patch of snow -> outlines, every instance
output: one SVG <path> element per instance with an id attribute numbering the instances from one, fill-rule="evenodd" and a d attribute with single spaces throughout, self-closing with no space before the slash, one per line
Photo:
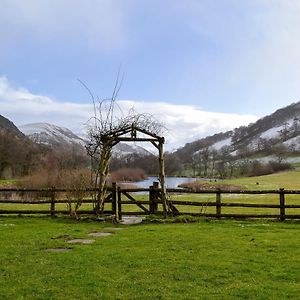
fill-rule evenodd
<path id="1" fill-rule="evenodd" d="M 283 125 L 271 128 L 267 130 L 260 135 L 261 138 L 269 139 L 278 137 L 280 133 L 279 133 L 285 126 L 289 127 L 293 124 L 294 120 L 295 119 L 290 119 L 284 123 L 286 123 L 286 125 Z"/>
<path id="2" fill-rule="evenodd" d="M 295 137 L 290 139 L 284 142 L 283 141 L 283 145 L 287 146 L 289 148 L 293 147 L 295 149 L 293 150 L 299 151 L 300 149 L 300 137 L 298 136 Z"/>
<path id="3" fill-rule="evenodd" d="M 231 137 L 224 140 L 222 140 L 211 145 L 211 147 L 212 147 L 217 150 L 219 150 L 223 147 L 226 146 L 230 146 L 232 141 L 232 138 Z"/>

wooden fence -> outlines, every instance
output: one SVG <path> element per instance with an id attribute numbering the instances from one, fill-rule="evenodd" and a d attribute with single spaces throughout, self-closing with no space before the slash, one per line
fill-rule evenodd
<path id="1" fill-rule="evenodd" d="M 282 221 L 286 219 L 300 219 L 300 190 L 280 190 L 248 191 L 206 190 L 198 191 L 179 189 L 167 189 L 171 200 L 172 215 L 184 215 L 203 216 L 217 218 L 277 218 Z M 73 190 L 69 189 L 56 189 L 0 189 L 0 214 L 4 215 L 13 214 L 44 214 L 54 216 L 60 214 L 69 214 L 73 211 L 69 208 L 78 204 L 80 208 L 76 210 L 76 214 L 94 214 L 93 205 L 94 201 L 92 196 L 96 189 Z M 104 214 L 114 216 L 120 220 L 127 215 L 142 215 L 163 214 L 162 207 L 161 190 L 155 181 L 149 188 L 125 188 L 117 187 L 116 184 L 107 189 L 107 194 L 104 207 Z M 245 209 L 246 212 L 234 212 L 234 208 Z M 292 194 L 293 199 L 287 203 L 286 198 Z M 253 197 L 242 202 L 242 196 Z M 200 197 L 195 201 L 190 201 L 196 196 Z M 37 205 L 41 205 L 39 209 L 32 209 Z M 260 213 L 256 211 L 251 212 L 251 209 L 258 209 Z M 67 208 L 62 209 L 63 204 L 67 204 Z M 272 213 L 267 213 L 267 209 L 272 209 Z M 177 200 L 180 196 L 184 200 Z M 30 209 L 26 208 L 26 204 L 30 206 Z M 271 202 L 267 199 L 272 196 Z M 251 204 L 251 198 L 255 202 Z"/>

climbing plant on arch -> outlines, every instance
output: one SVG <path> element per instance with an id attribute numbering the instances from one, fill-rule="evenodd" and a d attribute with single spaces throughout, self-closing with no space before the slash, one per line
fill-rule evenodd
<path id="1" fill-rule="evenodd" d="M 165 139 L 160 135 L 164 128 L 162 124 L 155 119 L 152 115 L 136 113 L 134 110 L 130 110 L 128 114 L 124 116 L 121 111 L 115 100 L 116 94 L 114 93 L 111 99 L 99 101 L 99 105 L 95 106 L 95 100 L 93 97 L 94 107 L 94 116 L 91 120 L 92 124 L 89 128 L 89 142 L 87 146 L 88 153 L 92 160 L 97 163 L 94 179 L 94 183 L 97 190 L 95 197 L 95 201 L 94 209 L 97 214 L 101 214 L 103 211 L 106 193 L 108 174 L 109 176 L 109 165 L 113 147 L 120 142 L 150 142 L 158 150 L 159 170 L 159 177 L 161 188 L 161 196 L 165 217 L 170 209 L 170 203 L 167 196 L 165 181 L 164 158 L 164 152 L 163 148 Z"/>

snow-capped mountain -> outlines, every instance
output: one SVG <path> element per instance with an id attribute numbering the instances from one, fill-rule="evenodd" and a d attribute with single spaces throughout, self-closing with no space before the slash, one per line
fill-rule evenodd
<path id="1" fill-rule="evenodd" d="M 66 128 L 47 123 L 33 123 L 19 126 L 19 130 L 27 136 L 33 141 L 37 143 L 42 144 L 53 146 L 67 146 L 78 145 L 84 146 L 87 141 L 75 134 L 70 130 Z M 113 147 L 112 153 L 114 157 L 118 158 L 132 154 L 136 154 L 142 156 L 151 154 L 145 149 L 135 144 L 130 144 L 120 143 Z"/>
<path id="2" fill-rule="evenodd" d="M 151 153 L 142 147 L 138 145 L 134 144 L 118 143 L 117 145 L 113 147 L 112 151 L 112 155 L 117 158 L 118 158 L 129 155 L 134 154 L 141 156 L 146 156 L 151 154 Z"/>
<path id="3" fill-rule="evenodd" d="M 300 151 L 300 102 L 297 102 L 276 111 L 272 114 L 262 118 L 256 122 L 247 126 L 242 126 L 231 131 L 216 134 L 187 144 L 176 152 L 183 160 L 196 154 L 206 149 L 214 150 L 219 152 L 225 150 L 234 156 L 243 155 L 251 156 L 253 154 L 259 153 L 271 155 L 276 147 L 285 147 L 287 151 L 295 153 Z"/>
<path id="4" fill-rule="evenodd" d="M 52 146 L 62 145 L 66 145 L 79 144 L 84 147 L 85 141 L 81 138 L 74 134 L 73 132 L 66 128 L 60 127 L 52 124 L 46 123 L 30 123 L 32 124 L 27 124 L 19 126 L 19 130 L 27 136 L 33 141 L 40 144 L 44 144 Z"/>

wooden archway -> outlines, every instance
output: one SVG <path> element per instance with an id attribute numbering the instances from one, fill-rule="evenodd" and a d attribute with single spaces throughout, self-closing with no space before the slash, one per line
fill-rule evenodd
<path id="1" fill-rule="evenodd" d="M 159 157 L 159 178 L 162 191 L 162 199 L 164 214 L 166 216 L 169 210 L 169 202 L 167 196 L 165 181 L 164 151 L 163 150 L 165 139 L 145 129 L 139 127 L 133 124 L 124 128 L 109 132 L 109 133 L 101 135 L 100 139 L 103 146 L 100 159 L 101 168 L 99 176 L 99 192 L 98 199 L 97 203 L 99 204 L 97 208 L 101 211 L 103 208 L 106 190 L 105 191 L 106 181 L 108 176 L 109 168 L 109 164 L 111 153 L 113 147 L 120 142 L 150 142 L 154 147 L 158 149 Z M 144 135 L 140 138 L 139 134 Z"/>

